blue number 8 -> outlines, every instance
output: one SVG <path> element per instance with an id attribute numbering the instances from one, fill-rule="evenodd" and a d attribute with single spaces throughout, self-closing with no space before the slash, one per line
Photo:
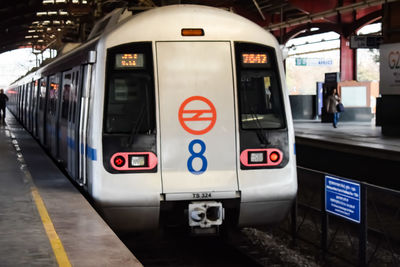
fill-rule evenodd
<path id="1" fill-rule="evenodd" d="M 206 171 L 208 163 L 207 164 L 207 159 L 205 158 L 203 154 L 205 153 L 206 147 L 205 143 L 202 141 L 198 139 L 194 139 L 196 140 L 192 140 L 189 144 L 188 149 L 191 155 L 188 160 L 187 163 L 188 170 L 193 174 L 198 175 L 199 175 Z M 202 166 L 200 170 L 196 171 L 193 167 L 193 160 L 196 158 L 200 158 L 202 161 Z M 196 153 L 194 152 L 193 148 L 195 144 L 199 144 L 201 147 L 201 148 L 200 152 Z"/>

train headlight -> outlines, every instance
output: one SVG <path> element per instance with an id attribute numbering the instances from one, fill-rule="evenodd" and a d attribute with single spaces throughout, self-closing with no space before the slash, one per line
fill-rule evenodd
<path id="1" fill-rule="evenodd" d="M 133 167 L 145 167 L 147 164 L 146 155 L 131 155 L 130 158 L 130 166 Z"/>
<path id="2" fill-rule="evenodd" d="M 266 152 L 264 151 L 260 151 L 256 152 L 249 152 L 249 163 L 253 164 L 256 163 L 266 163 Z"/>
<path id="3" fill-rule="evenodd" d="M 273 152 L 271 153 L 270 153 L 269 157 L 272 162 L 276 162 L 279 161 L 280 157 L 280 156 L 277 152 Z"/>

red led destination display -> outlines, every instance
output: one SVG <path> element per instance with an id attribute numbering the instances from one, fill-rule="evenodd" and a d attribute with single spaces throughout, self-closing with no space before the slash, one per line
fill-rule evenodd
<path id="1" fill-rule="evenodd" d="M 242 53 L 242 64 L 245 65 L 258 65 L 256 66 L 267 65 L 268 63 L 268 58 L 266 53 Z"/>
<path id="2" fill-rule="evenodd" d="M 144 54 L 138 53 L 134 53 L 136 54 L 116 54 L 115 57 L 115 68 L 118 69 L 122 69 L 139 68 L 143 68 L 144 66 Z"/>

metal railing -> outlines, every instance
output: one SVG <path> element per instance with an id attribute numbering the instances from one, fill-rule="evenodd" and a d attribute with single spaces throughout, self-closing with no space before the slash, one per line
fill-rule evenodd
<path id="1" fill-rule="evenodd" d="M 321 250 L 323 261 L 329 262 L 339 260 L 351 265 L 366 266 L 400 266 L 400 192 L 358 181 L 344 178 L 348 182 L 359 184 L 360 192 L 359 203 L 360 211 L 359 222 L 355 222 L 348 219 L 337 216 L 326 210 L 326 175 L 333 176 L 319 171 L 298 167 L 298 180 L 299 186 L 297 199 L 291 213 L 283 227 L 285 231 L 291 233 L 294 245 L 299 240 L 312 244 Z"/>

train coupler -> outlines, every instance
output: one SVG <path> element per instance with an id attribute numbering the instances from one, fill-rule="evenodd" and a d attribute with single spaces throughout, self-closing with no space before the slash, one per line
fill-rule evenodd
<path id="1" fill-rule="evenodd" d="M 192 234 L 218 234 L 219 226 L 222 225 L 224 218 L 224 208 L 222 207 L 222 203 L 217 202 L 213 201 L 209 201 L 205 202 L 193 202 L 189 204 L 188 213 L 189 221 L 189 225 L 192 229 Z"/>

